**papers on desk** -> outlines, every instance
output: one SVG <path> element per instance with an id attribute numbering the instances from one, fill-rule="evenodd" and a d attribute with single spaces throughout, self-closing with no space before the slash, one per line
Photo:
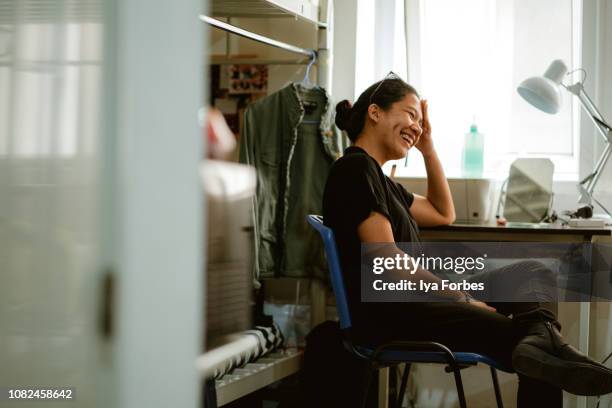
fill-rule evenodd
<path id="1" fill-rule="evenodd" d="M 557 224 L 547 223 L 540 223 L 518 222 L 507 222 L 505 226 L 509 228 L 523 228 L 544 229 L 548 229 L 557 228 L 561 225 Z"/>
<path id="2" fill-rule="evenodd" d="M 571 228 L 591 228 L 595 229 L 600 228 L 605 228 L 611 224 L 611 220 L 602 218 L 594 217 L 588 219 L 580 218 L 571 218 L 566 225 L 555 223 L 538 223 L 516 222 L 507 222 L 506 227 L 511 228 L 519 228 L 542 229 L 557 229 L 565 226 Z"/>
<path id="3" fill-rule="evenodd" d="M 586 219 L 582 218 L 573 218 L 568 221 L 568 226 L 578 228 L 604 228 L 606 225 L 606 220 L 600 218 L 596 218 L 591 218 Z"/>

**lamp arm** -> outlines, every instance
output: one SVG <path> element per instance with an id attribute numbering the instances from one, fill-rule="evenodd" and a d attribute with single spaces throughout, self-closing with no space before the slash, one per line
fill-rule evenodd
<path id="1" fill-rule="evenodd" d="M 604 119 L 603 114 L 600 112 L 595 104 L 589 96 L 581 83 L 581 94 L 584 99 L 588 104 L 589 105 L 592 112 L 594 112 L 593 117 L 600 120 L 598 121 L 602 123 L 609 128 L 609 127 L 605 120 Z"/>
<path id="2" fill-rule="evenodd" d="M 612 143 L 612 133 L 609 128 L 601 113 L 588 95 L 581 82 L 578 82 L 569 86 L 563 85 L 569 92 L 577 96 L 583 107 L 599 132 L 607 143 Z"/>
<path id="3" fill-rule="evenodd" d="M 603 153 L 598 160 L 594 170 L 579 183 L 580 193 L 579 201 L 581 202 L 586 194 L 588 203 L 590 204 L 595 186 L 599 180 L 603 170 L 612 154 L 612 132 L 603 117 L 603 116 L 585 90 L 581 81 L 569 86 L 563 85 L 569 92 L 577 96 L 582 106 L 603 138 L 606 143 Z M 609 212 L 603 206 L 605 212 Z"/>
<path id="4" fill-rule="evenodd" d="M 580 182 L 581 186 L 583 184 L 586 191 L 590 196 L 593 193 L 595 186 L 599 179 L 602 173 L 603 168 L 606 166 L 607 162 L 612 154 L 612 144 L 608 143 L 605 148 L 596 165 L 592 173 Z"/>

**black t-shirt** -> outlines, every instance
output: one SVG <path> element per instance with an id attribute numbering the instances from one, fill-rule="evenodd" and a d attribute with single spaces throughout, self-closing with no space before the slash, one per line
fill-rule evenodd
<path id="1" fill-rule="evenodd" d="M 353 325 L 356 330 L 372 328 L 376 326 L 380 319 L 392 312 L 394 305 L 387 303 L 361 303 L 360 283 L 361 243 L 357 231 L 358 226 L 374 211 L 382 214 L 388 218 L 392 228 L 395 242 L 419 242 L 419 230 L 416 222 L 410 213 L 409 209 L 414 199 L 414 195 L 385 175 L 375 159 L 368 155 L 366 151 L 355 145 L 345 149 L 344 155 L 334 163 L 329 173 L 323 197 L 323 211 L 324 223 L 334 231 L 342 269 Z"/>

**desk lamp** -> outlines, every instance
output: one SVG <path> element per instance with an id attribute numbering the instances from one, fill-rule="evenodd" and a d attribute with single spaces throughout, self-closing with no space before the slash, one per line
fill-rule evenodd
<path id="1" fill-rule="evenodd" d="M 598 201 L 593 196 L 594 189 L 608 160 L 612 153 L 612 127 L 604 119 L 602 115 L 586 92 L 583 85 L 586 77 L 572 85 L 566 85 L 562 81 L 568 70 L 566 64 L 561 60 L 554 60 L 542 76 L 531 77 L 523 81 L 517 88 L 518 93 L 528 102 L 535 107 L 549 114 L 555 114 L 559 111 L 561 104 L 561 86 L 577 97 L 589 117 L 593 121 L 595 126 L 606 142 L 604 150 L 592 172 L 578 183 L 578 187 L 580 194 L 579 202 L 590 205 L 593 200 L 610 216 L 610 212 Z"/>

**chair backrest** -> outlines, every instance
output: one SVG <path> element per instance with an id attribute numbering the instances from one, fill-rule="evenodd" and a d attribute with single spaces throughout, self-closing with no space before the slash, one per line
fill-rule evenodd
<path id="1" fill-rule="evenodd" d="M 336 301 L 336 304 L 340 322 L 340 329 L 347 329 L 351 327 L 351 321 L 343 278 L 337 249 L 333 231 L 324 225 L 322 216 L 318 215 L 307 215 L 307 220 L 312 227 L 321 235 L 324 245 L 325 252 L 329 268 L 330 278 Z"/>

